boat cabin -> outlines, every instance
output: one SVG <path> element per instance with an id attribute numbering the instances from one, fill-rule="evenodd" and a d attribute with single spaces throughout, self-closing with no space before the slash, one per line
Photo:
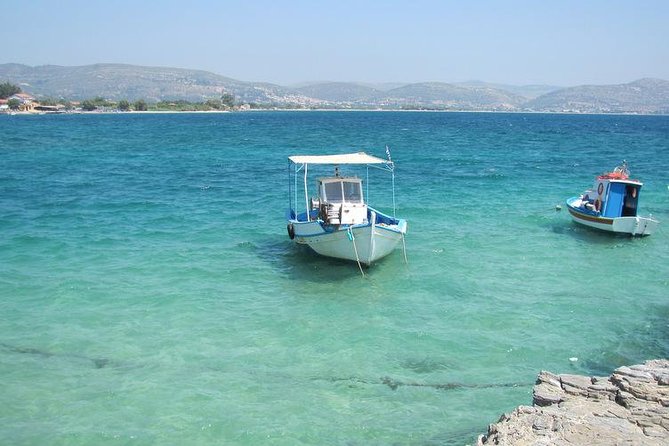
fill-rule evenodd
<path id="1" fill-rule="evenodd" d="M 637 216 L 638 199 L 640 190 L 642 183 L 635 180 L 623 179 L 615 179 L 605 176 L 601 176 L 596 179 L 595 184 L 593 189 L 585 192 L 583 201 L 587 208 L 597 212 L 603 217 L 611 218 L 624 217 L 633 217 Z"/>
<path id="2" fill-rule="evenodd" d="M 336 225 L 344 224 L 349 225 L 361 224 L 367 222 L 367 206 L 363 200 L 362 179 L 355 177 L 337 177 L 320 178 L 318 181 L 318 188 L 319 194 L 318 199 L 311 199 L 311 208 L 318 211 L 318 218 L 322 220 L 327 224 Z"/>

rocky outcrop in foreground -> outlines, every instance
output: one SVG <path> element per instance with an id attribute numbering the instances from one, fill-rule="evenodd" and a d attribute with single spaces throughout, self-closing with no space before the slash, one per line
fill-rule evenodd
<path id="1" fill-rule="evenodd" d="M 533 394 L 533 406 L 520 406 L 509 414 L 504 414 L 497 423 L 489 426 L 487 434 L 479 436 L 477 446 L 492 445 L 526 446 L 553 445 L 557 446 L 568 445 L 645 445 L 650 446 L 669 445 L 669 360 L 653 360 L 641 365 L 617 368 L 609 378 L 588 377 L 567 374 L 557 375 L 544 371 L 540 372 Z"/>

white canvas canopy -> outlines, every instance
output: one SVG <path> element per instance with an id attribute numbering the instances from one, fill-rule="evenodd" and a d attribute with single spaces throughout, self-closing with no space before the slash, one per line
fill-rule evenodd
<path id="1" fill-rule="evenodd" d="M 363 152 L 358 152 L 356 153 L 332 155 L 294 156 L 289 157 L 290 161 L 296 164 L 329 164 L 333 165 L 344 164 L 355 164 L 362 165 L 377 164 L 392 165 L 392 161 L 387 160 L 369 155 Z"/>
<path id="2" fill-rule="evenodd" d="M 305 208 L 309 210 L 309 196 L 307 180 L 309 165 L 362 165 L 367 166 L 368 171 L 370 167 L 373 168 L 383 170 L 391 173 L 392 183 L 393 207 L 393 218 L 395 214 L 395 196 L 394 163 L 389 159 L 385 159 L 366 154 L 364 151 L 355 153 L 330 155 L 297 155 L 289 156 L 289 198 L 292 190 L 294 194 L 294 207 L 291 209 L 297 209 L 297 173 L 303 170 L 303 176 Z M 290 176 L 294 182 L 294 188 L 291 187 Z M 386 152 L 390 158 L 389 150 L 386 146 Z M 292 176 L 290 173 L 292 169 Z"/>

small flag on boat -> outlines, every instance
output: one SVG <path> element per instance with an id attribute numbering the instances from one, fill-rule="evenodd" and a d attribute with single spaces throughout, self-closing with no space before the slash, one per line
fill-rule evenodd
<path id="1" fill-rule="evenodd" d="M 389 146 L 387 145 L 386 144 L 385 149 L 388 160 L 392 162 Z"/>

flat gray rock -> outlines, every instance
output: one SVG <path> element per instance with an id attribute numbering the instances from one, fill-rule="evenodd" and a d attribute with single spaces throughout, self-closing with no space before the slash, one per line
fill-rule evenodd
<path id="1" fill-rule="evenodd" d="M 577 445 L 600 446 L 618 445 L 669 446 L 669 359 L 647 361 L 641 365 L 617 368 L 609 378 L 565 374 L 557 375 L 543 370 L 539 375 L 533 393 L 533 406 L 520 406 L 512 412 L 501 416 L 498 422 L 489 426 L 487 434 L 478 437 L 477 446 L 491 445 L 506 446 L 572 446 Z"/>

